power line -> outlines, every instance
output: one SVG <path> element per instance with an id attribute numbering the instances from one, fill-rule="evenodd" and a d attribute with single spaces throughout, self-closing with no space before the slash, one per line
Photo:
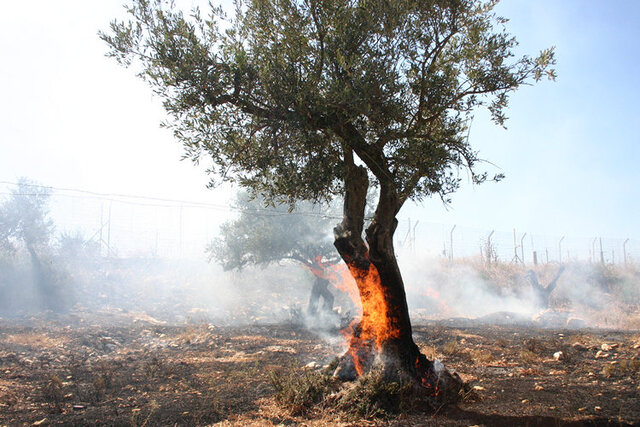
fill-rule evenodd
<path id="1" fill-rule="evenodd" d="M 16 186 L 23 186 L 55 190 L 63 193 L 57 193 L 56 196 L 60 196 L 84 199 L 94 199 L 139 206 L 162 207 L 189 207 L 210 209 L 228 212 L 232 212 L 251 213 L 257 216 L 270 216 L 270 217 L 295 215 L 306 216 L 330 219 L 342 219 L 342 216 L 324 214 L 317 212 L 303 211 L 281 212 L 273 211 L 267 208 L 261 209 L 243 209 L 228 205 L 220 205 L 211 203 L 190 201 L 175 199 L 153 197 L 149 196 L 131 195 L 115 193 L 104 193 L 86 190 L 71 188 L 47 186 L 37 184 L 23 183 L 19 183 L 7 181 L 0 181 L 0 184 Z M 37 196 L 42 195 L 37 193 L 28 193 L 0 192 L 0 195 L 33 196 Z M 146 200 L 165 203 L 147 203 L 137 202 L 134 200 Z M 78 194 L 65 194 L 64 192 L 80 193 Z"/>

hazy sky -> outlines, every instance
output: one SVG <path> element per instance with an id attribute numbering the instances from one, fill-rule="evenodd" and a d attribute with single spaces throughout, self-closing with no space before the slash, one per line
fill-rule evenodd
<path id="1" fill-rule="evenodd" d="M 466 181 L 448 210 L 436 199 L 425 201 L 421 207 L 407 207 L 400 215 L 423 221 L 487 229 L 518 230 L 559 235 L 626 237 L 640 240 L 640 146 L 636 130 L 640 117 L 637 105 L 640 91 L 636 83 L 640 59 L 640 1 L 525 1 L 505 0 L 498 6 L 498 12 L 511 20 L 507 27 L 519 39 L 521 53 L 535 54 L 543 48 L 556 45 L 558 80 L 520 89 L 511 99 L 506 130 L 492 124 L 485 114 L 477 114 L 469 137 L 482 156 L 496 166 L 487 165 L 490 171 L 502 171 L 506 176 L 504 182 L 473 187 Z M 121 1 L 58 0 L 54 1 L 4 2 L 0 19 L 0 48 L 3 54 L 0 70 L 0 181 L 14 181 L 24 175 L 51 186 L 80 188 L 99 192 L 132 194 L 216 203 L 228 203 L 229 191 L 204 189 L 208 179 L 202 170 L 181 159 L 181 148 L 159 124 L 164 116 L 160 103 L 142 81 L 104 55 L 107 49 L 96 33 L 114 17 L 122 15 Z M 212 212 L 212 222 L 218 221 L 222 212 Z"/>

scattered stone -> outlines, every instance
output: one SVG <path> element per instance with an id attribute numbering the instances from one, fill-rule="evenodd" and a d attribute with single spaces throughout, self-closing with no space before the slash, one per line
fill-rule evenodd
<path id="1" fill-rule="evenodd" d="M 600 350 L 596 353 L 595 358 L 598 359 L 603 359 L 609 357 L 609 353 L 605 353 L 604 351 Z"/>
<path id="2" fill-rule="evenodd" d="M 74 404 L 72 408 L 74 411 L 78 411 L 86 409 L 86 407 L 85 405 L 77 404 L 75 406 Z"/>
<path id="3" fill-rule="evenodd" d="M 572 343 L 572 348 L 573 348 L 578 351 L 586 351 L 587 349 L 587 348 L 584 344 L 577 342 L 573 344 Z"/>
<path id="4" fill-rule="evenodd" d="M 480 391 L 484 391 L 485 389 L 484 387 L 476 385 L 477 386 L 473 386 L 473 390 Z"/>
<path id="5" fill-rule="evenodd" d="M 32 425 L 34 426 L 38 426 L 43 425 L 48 421 L 47 418 L 44 418 L 38 421 L 35 421 Z"/>
<path id="6" fill-rule="evenodd" d="M 319 367 L 319 364 L 317 362 L 313 361 L 304 366 L 304 368 L 309 369 L 315 369 Z"/>
<path id="7" fill-rule="evenodd" d="M 532 318 L 532 321 L 539 326 L 544 327 L 556 327 L 560 328 L 566 325 L 569 317 L 569 312 L 563 311 L 555 311 L 550 309 L 539 313 Z"/>
<path id="8" fill-rule="evenodd" d="M 4 356 L 5 357 L 0 357 L 0 362 L 7 363 L 18 363 L 20 360 L 16 354 L 14 353 L 9 353 Z"/>
<path id="9" fill-rule="evenodd" d="M 529 401 L 528 399 L 524 399 L 520 402 L 523 404 L 525 404 L 529 402 Z"/>
<path id="10" fill-rule="evenodd" d="M 599 406 L 595 406 L 594 409 L 595 411 L 599 411 L 603 409 Z"/>
<path id="11" fill-rule="evenodd" d="M 603 343 L 601 346 L 601 350 L 605 352 L 611 351 L 613 347 L 610 345 L 606 343 Z"/>
<path id="12" fill-rule="evenodd" d="M 265 351 L 283 353 L 295 354 L 298 352 L 293 348 L 288 346 L 272 345 L 273 346 L 269 346 L 264 349 Z"/>
<path id="13" fill-rule="evenodd" d="M 586 407 L 582 407 L 578 409 L 579 412 L 583 412 L 588 408 Z"/>
<path id="14" fill-rule="evenodd" d="M 561 351 L 557 351 L 559 352 L 555 352 L 553 356 L 554 360 L 559 361 L 561 361 L 565 359 L 565 356 L 563 352 Z"/>
<path id="15" fill-rule="evenodd" d="M 539 391 L 545 389 L 542 386 L 538 385 L 537 384 L 534 388 L 535 391 Z"/>

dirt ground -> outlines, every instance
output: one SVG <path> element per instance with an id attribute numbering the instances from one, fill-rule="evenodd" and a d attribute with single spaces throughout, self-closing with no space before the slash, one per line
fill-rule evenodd
<path id="1" fill-rule="evenodd" d="M 179 326 L 169 326 L 146 315 L 127 312 L 105 313 L 46 315 L 17 320 L 0 319 L 0 425 L 223 425 L 449 425 L 453 426 L 576 425 L 640 425 L 640 333 L 611 330 L 555 330 L 524 327 L 460 324 L 445 321 L 425 323 L 414 327 L 416 341 L 428 358 L 437 358 L 469 382 L 472 390 L 458 405 L 441 409 L 436 413 L 401 414 L 390 419 L 347 421 L 341 414 L 326 408 L 316 410 L 302 417 L 291 416 L 276 404 L 270 378 L 272 371 L 280 369 L 319 369 L 341 353 L 343 343 L 337 338 L 328 340 L 326 334 L 310 331 L 294 324 L 254 325 L 241 327 L 219 326 L 203 322 Z"/>

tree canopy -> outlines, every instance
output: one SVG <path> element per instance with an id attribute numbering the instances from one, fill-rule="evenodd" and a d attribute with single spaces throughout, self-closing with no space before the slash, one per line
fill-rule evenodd
<path id="1" fill-rule="evenodd" d="M 13 253 L 20 245 L 24 245 L 31 250 L 48 248 L 51 240 L 54 228 L 53 223 L 49 216 L 48 205 L 51 192 L 50 188 L 35 185 L 26 178 L 19 178 L 17 185 L 0 205 L 0 248 Z"/>
<path id="2" fill-rule="evenodd" d="M 367 168 L 374 184 L 392 186 L 401 202 L 437 194 L 443 197 L 459 188 L 458 168 L 468 168 L 475 183 L 488 179 L 487 173 L 476 170 L 478 158 L 467 137 L 468 123 L 476 107 L 487 106 L 496 124 L 504 124 L 509 95 L 520 86 L 545 77 L 555 78 L 553 48 L 544 50 L 536 57 L 514 57 L 515 39 L 505 29 L 506 20 L 493 13 L 497 1 L 463 0 L 238 0 L 234 15 L 229 20 L 219 7 L 205 17 L 198 8 L 186 15 L 164 0 L 135 0 L 128 9 L 131 20 L 111 23 L 111 32 L 100 35 L 112 47 L 109 54 L 126 66 L 135 62 L 140 74 L 163 99 L 175 137 L 184 144 L 186 156 L 197 162 L 203 154 L 212 159 L 212 180 L 234 181 L 273 200 L 328 199 L 344 192 L 345 165 L 353 152 Z"/>

